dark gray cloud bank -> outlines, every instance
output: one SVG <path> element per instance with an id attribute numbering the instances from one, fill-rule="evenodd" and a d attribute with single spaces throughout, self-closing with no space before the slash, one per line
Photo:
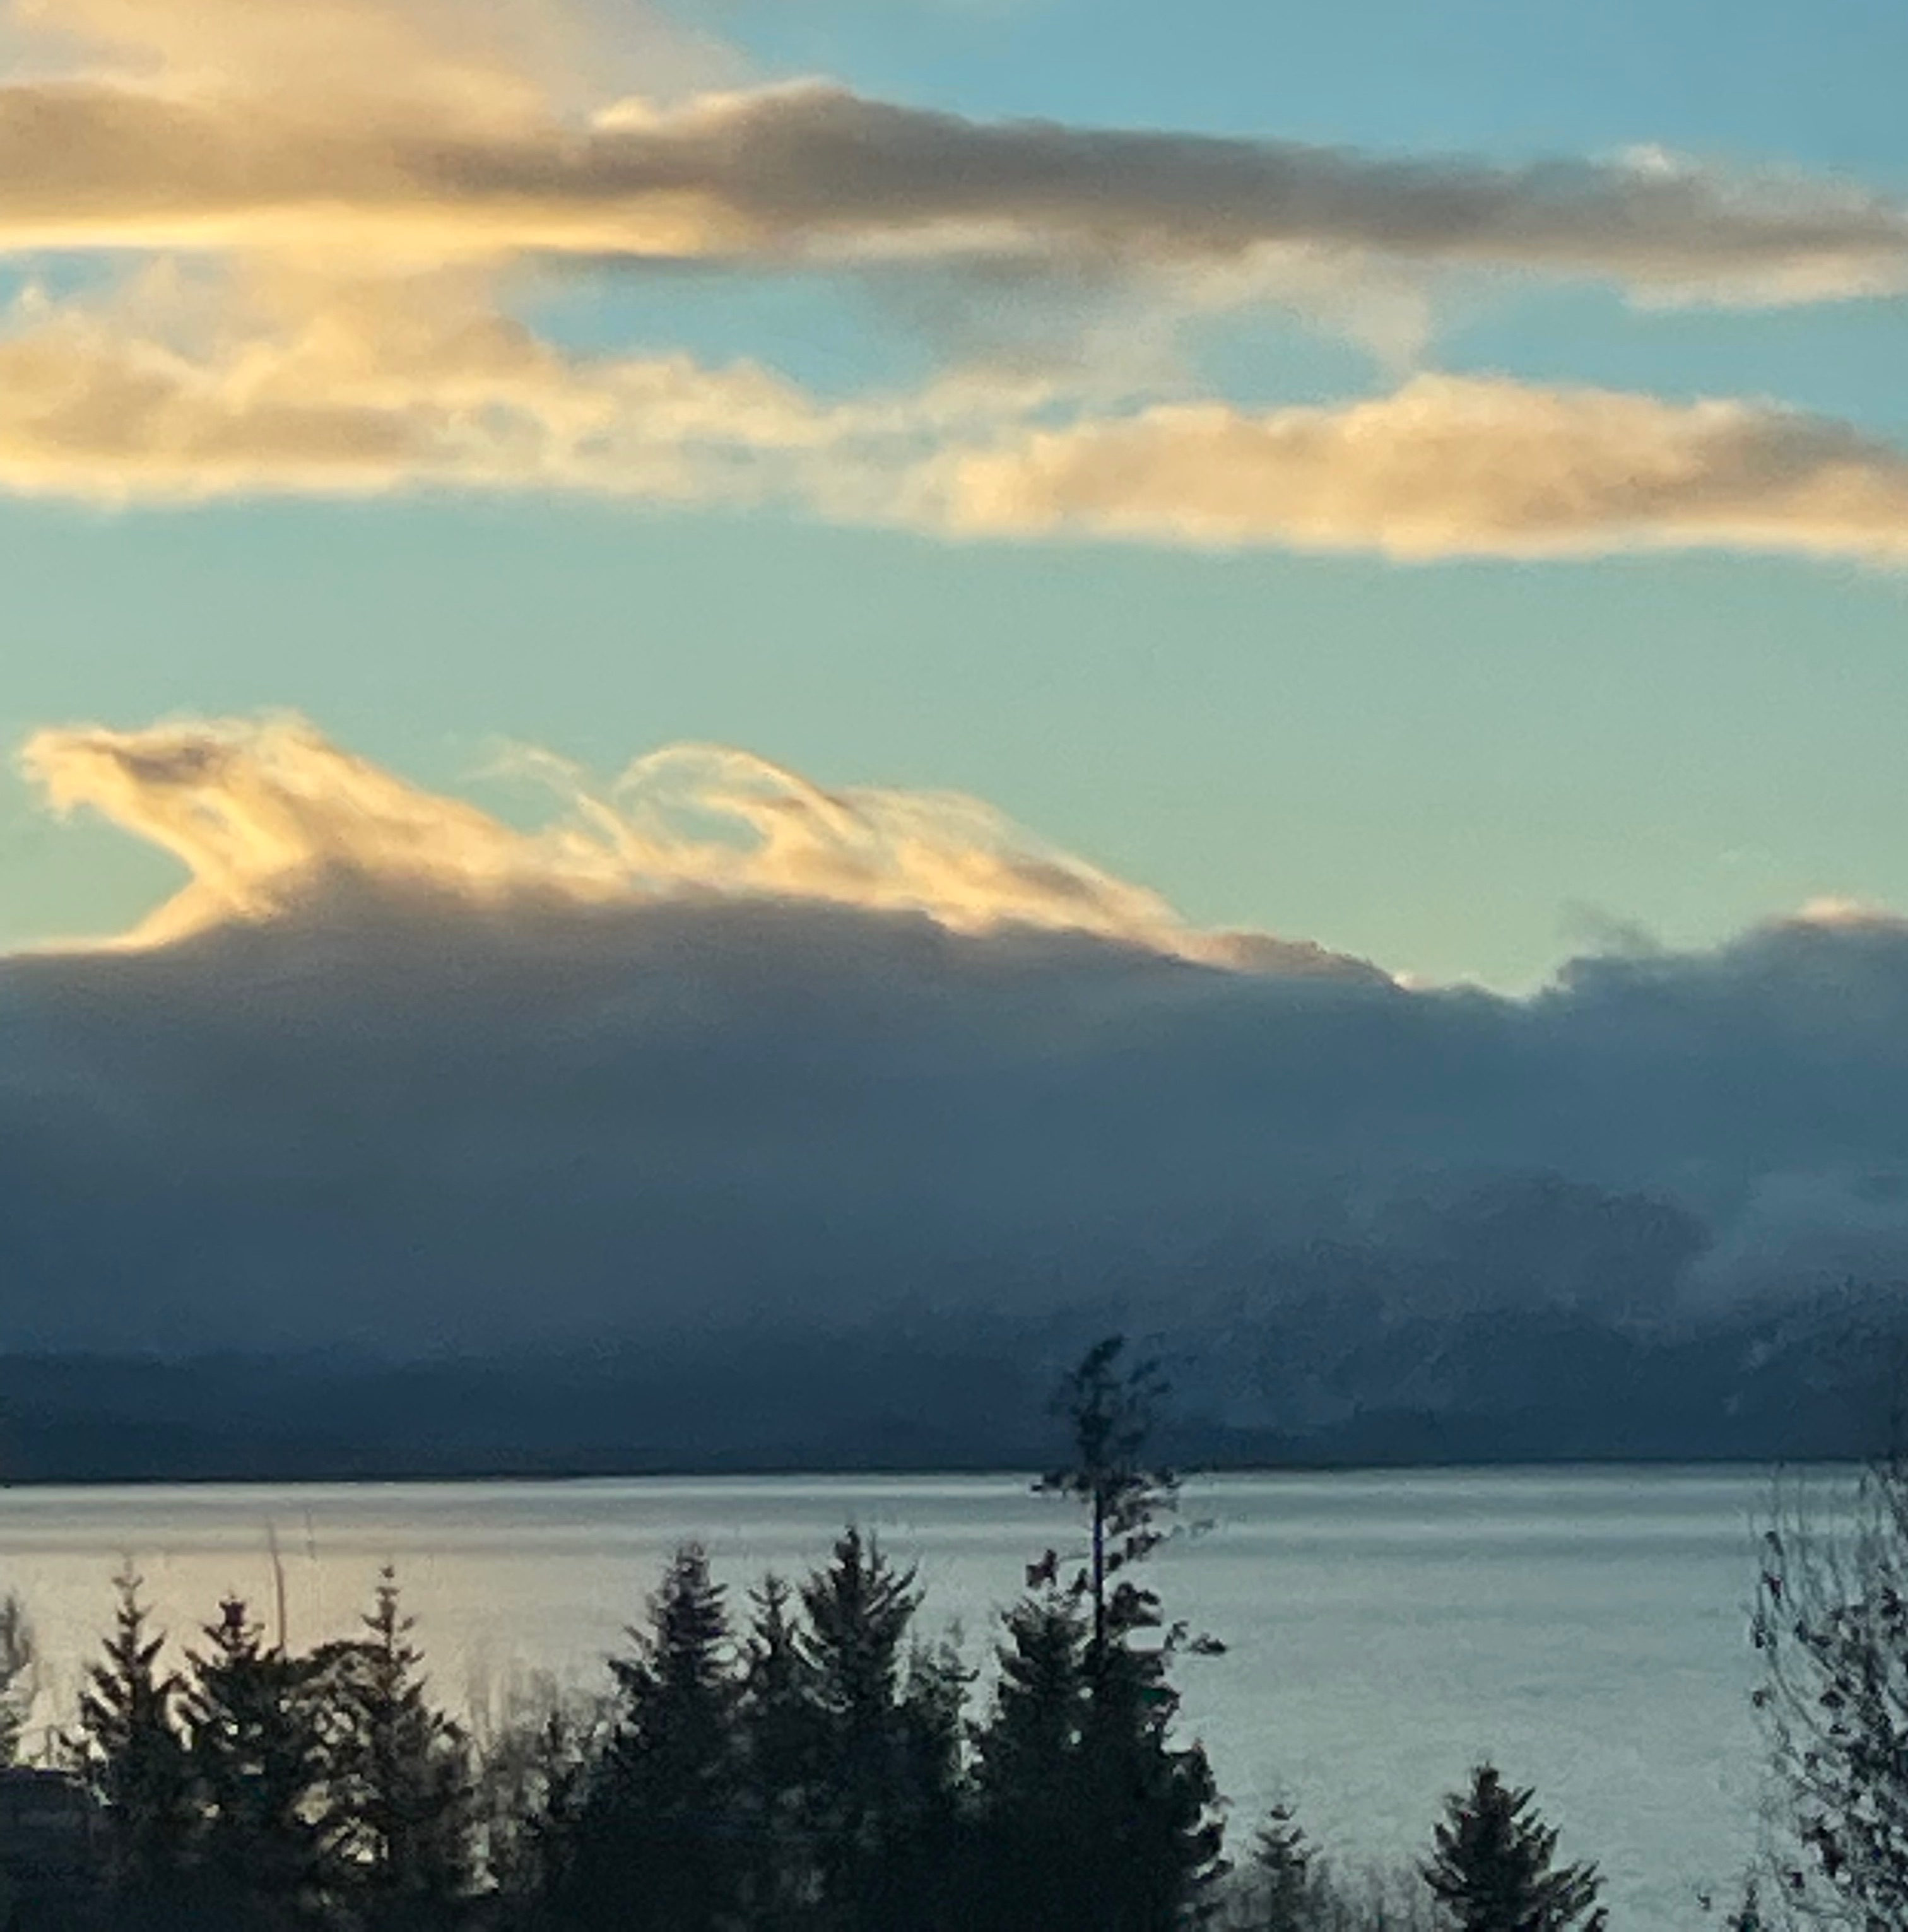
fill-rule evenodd
<path id="1" fill-rule="evenodd" d="M 393 1406 L 442 1399 L 475 1461 L 643 1459 L 985 1456 L 986 1388 L 1006 1408 L 1082 1337 L 1117 1322 L 1160 1335 L 1180 1357 L 1189 1410 L 1221 1448 L 1306 1438 L 1379 1454 L 1760 1450 L 1784 1414 L 1826 1430 L 1880 1358 L 1850 1340 L 1892 1313 L 1892 1284 L 1908 1272 L 1908 924 L 1847 912 L 1767 926 L 1711 952 L 1577 959 L 1533 998 L 1402 986 L 1360 962 L 1264 944 L 1247 970 L 1108 934 L 1000 923 L 964 933 L 925 913 L 776 893 L 689 891 L 586 902 L 517 884 L 475 899 L 339 862 L 256 916 L 210 918 L 142 948 L 14 955 L 0 969 L 0 1397 L 35 1415 L 52 1399 L 20 1363 L 45 1354 L 323 1358 Z M 114 1412 L 238 1402 L 179 1370 L 153 1369 Z"/>

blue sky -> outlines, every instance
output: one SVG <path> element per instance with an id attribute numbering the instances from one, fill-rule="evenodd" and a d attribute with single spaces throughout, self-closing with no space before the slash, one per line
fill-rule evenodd
<path id="1" fill-rule="evenodd" d="M 0 512 L 14 638 L 0 722 L 14 742 L 43 724 L 294 709 L 368 759 L 510 814 L 519 802 L 480 772 L 504 740 L 544 745 L 604 772 L 677 738 L 740 744 L 821 782 L 960 790 L 1168 898 L 1196 922 L 1267 927 L 1431 976 L 1527 987 L 1568 952 L 1633 924 L 1692 946 L 1825 896 L 1908 906 L 1898 721 L 1908 712 L 1908 602 L 1899 565 L 1852 554 L 1766 555 L 1756 544 L 1581 560 L 1462 556 L 1418 564 L 1256 541 L 1227 549 L 1072 531 L 1002 536 L 868 527 L 799 505 L 672 506 L 522 485 L 475 494 L 428 484 L 355 501 L 307 501 L 296 490 L 122 508 L 23 488 Z M 712 0 L 682 16 L 732 47 L 735 83 L 826 74 L 867 96 L 961 113 L 1350 146 L 1402 156 L 1598 159 L 1656 146 L 1729 170 L 1789 169 L 1908 199 L 1907 14 L 1883 4 L 1558 5 L 1545 0 L 1305 5 L 1083 1 Z M 1482 270 L 1440 281 L 1413 367 L 1651 395 L 1772 400 L 1893 443 L 1908 440 L 1906 306 L 1892 293 L 1773 307 L 1640 305 L 1612 287 Z M 508 303 L 574 351 L 754 358 L 826 398 L 924 381 L 988 318 L 986 297 L 882 270 L 788 277 L 757 266 L 557 266 L 511 278 Z M 124 928 L 176 883 L 171 862 L 105 826 L 50 824 L 21 785 L 0 810 L 0 943 Z M 1199 394 L 1251 410 L 1387 394 L 1409 374 L 1336 322 L 1271 304 L 1205 318 L 1178 338 Z"/>
<path id="2" fill-rule="evenodd" d="M 1343 0 L 1340 4 L 1252 5 L 1242 0 L 1185 0 L 1169 8 L 1124 0 L 712 0 L 680 13 L 733 38 L 773 72 L 839 71 L 869 88 L 988 115 L 1023 115 L 1359 143 L 1396 150 L 1447 149 L 1543 155 L 1665 140 L 1712 152 L 1838 166 L 1900 184 L 1908 178 L 1895 82 L 1908 49 L 1908 21 L 1886 0 L 1828 0 L 1804 10 L 1778 0 L 1742 0 L 1723 24 L 1704 0 L 1611 0 L 1594 8 L 1561 0 Z"/>

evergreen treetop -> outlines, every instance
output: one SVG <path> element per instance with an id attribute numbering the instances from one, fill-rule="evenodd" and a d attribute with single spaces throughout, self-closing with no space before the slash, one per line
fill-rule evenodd
<path id="1" fill-rule="evenodd" d="M 472 1883 L 476 1788 L 465 1732 L 429 1700 L 421 1652 L 410 1640 L 415 1621 L 402 1612 L 395 1573 L 388 1566 L 382 1573 L 360 1637 L 323 1646 L 312 1659 L 326 1715 L 329 1826 L 346 1886 L 376 1920 L 420 1923 L 462 1895 Z"/>
<path id="2" fill-rule="evenodd" d="M 574 1814 L 564 1828 L 554 1920 L 568 1932 L 601 1927 L 627 1932 L 714 1932 L 728 1924 L 744 1887 L 746 1863 L 736 1855 L 742 1816 L 736 1720 L 740 1684 L 722 1587 L 712 1581 L 704 1551 L 690 1544 L 678 1550 L 648 1604 L 646 1622 L 630 1630 L 631 1652 L 610 1662 L 617 1692 L 614 1725 L 605 1748 L 584 1773 Z"/>
<path id="3" fill-rule="evenodd" d="M 1447 1798 L 1447 1818 L 1436 1828 L 1434 1856 L 1420 1869 L 1450 1932 L 1601 1932 L 1607 1916 L 1596 1904 L 1602 1882 L 1593 1864 L 1552 1868 L 1558 1834 L 1532 1814 L 1533 1791 L 1507 1787 L 1496 1768 L 1486 1762 L 1476 1767 L 1468 1789 Z"/>
<path id="4" fill-rule="evenodd" d="M 195 1817 L 195 1858 L 225 1892 L 300 1899 L 323 1882 L 325 1834 L 320 1822 L 326 1766 L 308 1662 L 266 1648 L 242 1600 L 233 1597 L 221 1604 L 220 1620 L 204 1628 L 208 1648 L 190 1652 L 180 1700 Z"/>
<path id="5" fill-rule="evenodd" d="M 104 1810 L 109 1856 L 106 1882 L 122 1895 L 149 1895 L 164 1890 L 176 1876 L 183 1861 L 190 1816 L 184 1744 L 178 1721 L 179 1677 L 159 1666 L 166 1635 L 150 1630 L 150 1610 L 140 1595 L 143 1580 L 128 1564 L 114 1580 L 116 1600 L 113 1630 L 104 1644 L 104 1656 L 88 1667 L 79 1700 L 77 1728 L 67 1744 L 76 1768 Z"/>
<path id="6" fill-rule="evenodd" d="M 1035 1485 L 1078 1503 L 1088 1516 L 1088 1541 L 1084 1562 L 1068 1577 L 1055 1551 L 1028 1569 L 1028 1595 L 1007 1616 L 993 1720 L 976 1739 L 981 1824 L 998 1868 L 1015 1876 L 996 1885 L 990 1908 L 1001 1925 L 1067 1932 L 1168 1932 L 1202 1916 L 1211 1884 L 1222 1869 L 1216 1787 L 1202 1748 L 1175 1744 L 1170 1732 L 1179 1700 L 1167 1668 L 1184 1634 L 1175 1626 L 1150 1644 L 1136 1640 L 1164 1623 L 1159 1595 L 1128 1574 L 1166 1538 L 1160 1519 L 1177 1507 L 1178 1477 L 1146 1456 L 1166 1384 L 1156 1363 L 1125 1364 L 1122 1337 L 1097 1343 L 1061 1384 L 1054 1407 L 1068 1428 L 1072 1457 Z"/>
<path id="7" fill-rule="evenodd" d="M 1064 1380 L 1054 1399 L 1053 1410 L 1069 1430 L 1071 1459 L 1040 1478 L 1036 1492 L 1062 1496 L 1082 1504 L 1088 1516 L 1089 1548 L 1070 1587 L 1090 1604 L 1093 1652 L 1160 1622 L 1157 1595 L 1121 1574 L 1150 1554 L 1169 1534 L 1160 1520 L 1177 1510 L 1180 1478 L 1169 1467 L 1149 1462 L 1144 1456 L 1168 1388 L 1161 1364 L 1150 1358 L 1126 1364 L 1126 1340 L 1115 1334 L 1096 1344 Z M 1040 1569 L 1048 1577 L 1057 1574 L 1058 1556 L 1051 1552 Z"/>
<path id="8" fill-rule="evenodd" d="M 1313 1848 L 1288 1804 L 1273 1804 L 1255 1837 L 1251 1860 L 1251 1932 L 1311 1932 L 1316 1922 L 1316 1885 Z"/>

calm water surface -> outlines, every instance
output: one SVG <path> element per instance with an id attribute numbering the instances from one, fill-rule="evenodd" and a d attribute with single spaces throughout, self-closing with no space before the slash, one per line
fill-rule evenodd
<path id="1" fill-rule="evenodd" d="M 1171 1610 L 1226 1640 L 1228 1654 L 1184 1665 L 1186 1728 L 1210 1749 L 1242 1844 L 1264 1802 L 1286 1794 L 1327 1848 L 1350 1859 L 1407 1856 L 1425 1842 L 1442 1794 L 1484 1753 L 1538 1790 L 1569 1855 L 1600 1858 L 1617 1929 L 1713 1926 L 1694 1903 L 1699 1885 L 1726 1886 L 1754 1844 L 1759 1758 L 1746 1696 L 1754 1676 L 1744 1626 L 1770 1478 L 1757 1471 L 1605 1470 L 1240 1476 L 1189 1486 L 1185 1515 L 1210 1526 L 1160 1552 L 1154 1567 Z M 0 1582 L 26 1597 L 48 1660 L 42 1718 L 66 1712 L 82 1662 L 110 1614 L 110 1575 L 130 1556 L 167 1626 L 189 1632 L 227 1590 L 270 1605 L 272 1538 L 283 1552 L 291 1641 L 299 1646 L 346 1630 L 386 1561 L 396 1562 L 443 1695 L 479 1702 L 532 1670 L 592 1683 L 674 1544 L 699 1536 L 737 1594 L 766 1567 L 800 1570 L 851 1520 L 921 1568 L 930 1631 L 957 1623 L 976 1662 L 1029 1558 L 1067 1538 L 1069 1514 L 1012 1478 L 616 1480 L 546 1484 L 0 1490 Z"/>

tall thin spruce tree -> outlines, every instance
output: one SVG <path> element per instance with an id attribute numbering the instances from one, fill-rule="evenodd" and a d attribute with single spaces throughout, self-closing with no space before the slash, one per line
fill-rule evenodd
<path id="1" fill-rule="evenodd" d="M 194 1816 L 184 1742 L 178 1718 L 179 1678 L 159 1666 L 166 1635 L 151 1630 L 149 1609 L 140 1598 L 142 1580 L 128 1564 L 114 1580 L 117 1598 L 114 1624 L 100 1660 L 88 1667 L 79 1700 L 77 1727 L 66 1742 L 74 1767 L 103 1808 L 106 1852 L 105 1880 L 119 1924 L 163 1923 L 177 1910 Z"/>
<path id="2" fill-rule="evenodd" d="M 1070 1459 L 1041 1478 L 1036 1493 L 1059 1495 L 1081 1505 L 1087 1517 L 1088 1548 L 1071 1588 L 1088 1604 L 1093 1655 L 1159 1622 L 1159 1599 L 1123 1574 L 1149 1556 L 1169 1534 L 1165 1522 L 1177 1509 L 1180 1483 L 1176 1472 L 1144 1456 L 1168 1389 L 1161 1366 L 1150 1358 L 1126 1363 L 1125 1338 L 1113 1335 L 1096 1344 L 1064 1378 L 1053 1400 L 1054 1412 L 1068 1430 Z"/>
<path id="3" fill-rule="evenodd" d="M 1593 1864 L 1553 1867 L 1558 1833 L 1532 1813 L 1533 1792 L 1505 1786 L 1498 1771 L 1487 1762 L 1476 1767 L 1468 1789 L 1447 1798 L 1447 1819 L 1436 1828 L 1434 1856 L 1420 1869 L 1449 1932 L 1603 1932 L 1607 1915 L 1596 1904 L 1602 1883 Z"/>
<path id="4" fill-rule="evenodd" d="M 328 1829 L 337 1858 L 338 1888 L 360 1922 L 377 1930 L 435 1928 L 456 1922 L 472 1883 L 476 1791 L 469 1743 L 462 1729 L 430 1702 L 420 1650 L 410 1640 L 415 1621 L 402 1612 L 396 1575 L 388 1566 L 381 1574 L 361 1637 L 323 1646 L 312 1662 L 325 1712 Z"/>
<path id="5" fill-rule="evenodd" d="M 752 1618 L 745 1648 L 736 1719 L 743 1839 L 742 1912 L 751 1932 L 796 1932 L 815 1904 L 818 1881 L 808 1820 L 814 1810 L 820 1743 L 808 1664 L 801 1650 L 794 1590 L 784 1580 L 771 1573 L 751 1592 Z"/>
<path id="6" fill-rule="evenodd" d="M 1178 1475 L 1147 1455 L 1167 1385 L 1156 1362 L 1128 1363 L 1123 1337 L 1097 1343 L 1062 1382 L 1054 1407 L 1067 1429 L 1070 1456 L 1036 1486 L 1078 1504 L 1086 1517 L 1086 1549 L 1076 1563 L 1052 1551 L 1028 1570 L 1028 1597 L 1008 1616 L 994 1720 L 978 1739 L 980 1832 L 1000 1876 L 991 1889 L 996 1917 L 1004 1927 L 1078 1928 L 1082 1932 L 1168 1932 L 1202 1916 L 1223 1862 L 1216 1786 L 1202 1748 L 1176 1744 L 1171 1733 L 1179 1701 L 1168 1669 L 1177 1652 L 1219 1648 L 1165 1622 L 1159 1595 L 1132 1573 L 1166 1538 L 1179 1492 Z"/>

